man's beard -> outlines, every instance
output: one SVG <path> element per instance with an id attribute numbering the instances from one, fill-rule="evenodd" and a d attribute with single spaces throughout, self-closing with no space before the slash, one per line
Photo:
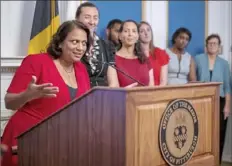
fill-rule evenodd
<path id="1" fill-rule="evenodd" d="M 116 47 L 119 43 L 120 42 L 116 42 L 116 41 L 112 39 L 112 35 L 111 30 L 108 37 L 109 42 L 110 40 Z"/>

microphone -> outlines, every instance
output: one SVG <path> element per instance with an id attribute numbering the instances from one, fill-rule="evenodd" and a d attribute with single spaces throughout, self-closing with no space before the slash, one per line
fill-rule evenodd
<path id="1" fill-rule="evenodd" d="M 116 70 L 120 72 L 125 76 L 136 82 L 142 86 L 146 86 L 146 85 L 137 80 L 131 76 L 126 73 L 125 72 L 114 65 L 107 62 L 100 61 L 96 59 L 92 59 L 92 62 L 96 62 L 101 63 L 104 65 L 105 64 L 109 66 L 110 66 Z"/>

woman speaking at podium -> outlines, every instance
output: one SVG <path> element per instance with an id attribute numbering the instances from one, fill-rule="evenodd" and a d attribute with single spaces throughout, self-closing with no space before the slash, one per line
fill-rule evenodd
<path id="1" fill-rule="evenodd" d="M 12 147 L 17 146 L 17 136 L 47 117 L 67 104 L 73 99 L 78 97 L 90 89 L 90 83 L 88 74 L 86 68 L 80 61 L 83 55 L 88 51 L 90 44 L 90 33 L 88 28 L 83 24 L 77 21 L 67 21 L 60 26 L 50 43 L 47 49 L 47 53 L 31 55 L 27 56 L 23 61 L 21 65 L 17 70 L 7 91 L 5 98 L 5 104 L 7 109 L 13 110 L 17 110 L 8 123 L 3 134 L 2 143 L 7 145 L 9 150 L 4 155 L 2 159 L 2 166 L 18 166 L 17 155 L 12 155 Z"/>

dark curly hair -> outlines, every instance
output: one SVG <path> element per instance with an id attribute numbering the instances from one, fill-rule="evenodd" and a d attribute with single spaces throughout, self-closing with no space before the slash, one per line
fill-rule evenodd
<path id="1" fill-rule="evenodd" d="M 113 28 L 115 24 L 122 24 L 122 21 L 119 19 L 113 19 L 109 21 L 107 25 L 107 29 L 112 29 Z"/>
<path id="2" fill-rule="evenodd" d="M 179 28 L 173 33 L 171 43 L 172 41 L 173 46 L 175 43 L 175 41 L 178 36 L 182 33 L 184 33 L 188 35 L 189 37 L 189 43 L 191 41 L 192 35 L 192 34 L 189 29 L 188 29 L 184 27 L 181 27 Z"/>
<path id="3" fill-rule="evenodd" d="M 92 42 L 89 29 L 82 23 L 76 20 L 70 20 L 72 21 L 67 21 L 60 25 L 57 31 L 53 36 L 49 44 L 47 49 L 47 53 L 48 53 L 55 59 L 61 58 L 60 57 L 62 53 L 62 49 L 59 46 L 66 38 L 69 33 L 75 28 L 77 28 L 85 31 L 87 35 L 87 47 L 86 52 L 88 51 Z"/>
<path id="4" fill-rule="evenodd" d="M 139 63 L 143 63 L 147 62 L 147 58 L 145 54 L 142 49 L 140 41 L 138 40 L 135 44 L 134 50 L 134 54 L 139 58 L 137 59 L 141 62 Z M 127 20 L 123 22 L 122 22 L 121 26 L 119 30 L 119 32 L 120 34 L 123 30 L 125 23 L 131 22 L 135 24 L 137 28 L 138 34 L 139 32 L 139 27 L 137 23 L 135 22 L 137 21 L 131 20 Z M 122 45 L 122 42 L 119 40 L 120 45 L 118 50 L 121 49 Z"/>

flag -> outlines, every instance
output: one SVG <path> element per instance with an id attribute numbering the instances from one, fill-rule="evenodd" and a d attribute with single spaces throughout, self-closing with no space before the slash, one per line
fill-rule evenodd
<path id="1" fill-rule="evenodd" d="M 31 35 L 29 43 L 28 52 L 29 56 L 31 54 L 35 54 L 43 52 L 46 52 L 46 49 L 53 35 L 57 30 L 60 24 L 60 20 L 58 8 L 58 1 L 56 0 L 48 0 L 44 1 L 40 0 L 37 0 L 36 3 L 35 10 L 32 27 Z"/>

